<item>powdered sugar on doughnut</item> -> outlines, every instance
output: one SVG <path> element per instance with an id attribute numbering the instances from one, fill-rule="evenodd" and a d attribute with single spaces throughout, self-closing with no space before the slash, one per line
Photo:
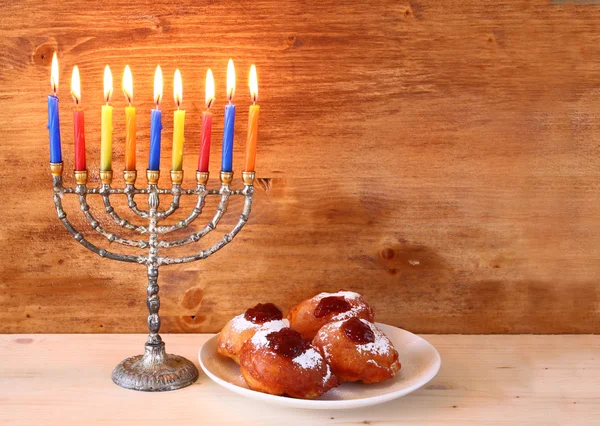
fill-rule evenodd
<path id="1" fill-rule="evenodd" d="M 330 379 L 332 375 L 330 366 L 328 365 L 330 364 L 326 364 L 326 374 L 323 378 L 323 382 L 322 380 L 323 385 L 326 385 Z"/>
<path id="2" fill-rule="evenodd" d="M 256 329 L 260 326 L 257 324 L 255 324 L 250 321 L 246 320 L 244 314 L 240 314 L 232 319 L 231 322 L 231 327 L 233 331 L 240 332 L 245 331 L 249 329 Z"/>
<path id="3" fill-rule="evenodd" d="M 261 348 L 266 347 L 269 345 L 269 340 L 268 342 L 267 336 L 273 332 L 279 330 L 267 329 L 259 329 L 254 335 L 251 339 L 252 344 L 257 348 Z"/>
<path id="4" fill-rule="evenodd" d="M 315 296 L 314 299 L 316 302 L 320 302 L 323 298 L 330 297 L 342 297 L 348 302 L 353 305 L 352 301 L 358 301 L 361 299 L 361 295 L 358 293 L 350 291 L 340 291 L 336 293 L 331 293 L 323 292 Z M 343 312 L 339 313 L 331 317 L 331 321 L 340 321 L 348 319 L 356 316 L 365 309 L 365 305 L 354 305 L 350 310 Z"/>
<path id="5" fill-rule="evenodd" d="M 370 327 L 373 332 L 375 336 L 374 342 L 370 343 L 356 345 L 357 350 L 361 353 L 367 352 L 368 353 L 382 355 L 389 355 L 392 345 L 387 336 L 373 324 L 368 321 L 361 319 L 364 324 Z"/>
<path id="6" fill-rule="evenodd" d="M 292 359 L 293 363 L 304 369 L 312 369 L 321 365 L 324 361 L 323 357 L 318 351 L 311 347 L 299 355 Z M 251 339 L 251 341 L 255 348 L 262 348 L 270 346 L 267 336 L 272 333 L 280 330 L 268 329 L 259 329 Z M 329 371 L 329 366 L 327 365 L 329 376 L 332 374 Z"/>
<path id="7" fill-rule="evenodd" d="M 323 361 L 322 357 L 314 348 L 310 348 L 304 352 L 293 359 L 294 364 L 298 365 L 302 368 L 307 369 L 311 369 L 319 366 Z"/>
<path id="8" fill-rule="evenodd" d="M 381 368 L 381 366 L 375 361 L 376 360 L 370 359 L 366 361 L 368 362 L 366 363 L 371 364 L 379 368 Z"/>
<path id="9" fill-rule="evenodd" d="M 375 339 L 373 342 L 364 344 L 357 344 L 356 348 L 359 353 L 386 355 L 390 354 L 393 347 L 390 341 L 381 330 L 367 320 L 361 319 L 361 321 L 371 329 L 374 335 Z M 320 333 L 328 334 L 331 329 L 337 329 L 341 328 L 344 321 L 336 321 L 326 325 L 321 329 Z M 321 348 L 326 356 L 328 356 L 328 350 L 332 343 L 333 342 L 327 341 L 325 345 Z"/>
<path id="10" fill-rule="evenodd" d="M 314 300 L 319 301 L 324 298 L 333 296 L 336 297 L 344 297 L 345 300 L 357 300 L 361 298 L 361 295 L 358 293 L 350 291 L 340 291 L 336 293 L 330 293 L 324 292 L 317 294 L 319 295 L 314 296 Z"/>
<path id="11" fill-rule="evenodd" d="M 281 320 L 269 321 L 263 324 L 255 324 L 251 321 L 248 321 L 244 316 L 244 314 L 241 314 L 231 320 L 231 329 L 239 333 L 243 331 L 249 330 L 253 330 L 266 331 L 267 334 L 271 333 L 274 331 L 278 331 L 285 327 L 285 323 Z"/>
<path id="12" fill-rule="evenodd" d="M 256 324 L 250 321 L 245 318 L 245 314 L 241 314 L 231 319 L 231 329 L 239 333 L 251 329 L 264 329 L 272 331 L 277 331 L 285 327 L 284 321 L 280 320 L 276 320 L 267 322 L 263 324 Z"/>

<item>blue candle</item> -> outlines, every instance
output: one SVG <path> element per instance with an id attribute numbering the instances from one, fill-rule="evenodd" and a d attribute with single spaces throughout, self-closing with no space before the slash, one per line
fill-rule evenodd
<path id="1" fill-rule="evenodd" d="M 57 53 L 54 51 L 51 67 L 51 87 L 54 94 L 52 95 L 48 95 L 48 120 L 47 129 L 49 130 L 50 152 L 50 163 L 62 163 L 62 158 L 59 117 L 59 100 L 56 95 L 58 87 L 58 66 Z"/>
<path id="2" fill-rule="evenodd" d="M 234 132 L 235 114 L 236 108 L 234 104 L 232 103 L 235 91 L 235 71 L 233 62 L 230 58 L 228 62 L 227 75 L 227 96 L 229 103 L 225 108 L 224 130 L 223 135 L 222 158 L 222 165 L 221 170 L 225 172 L 232 172 L 232 162 L 234 138 Z"/>
<path id="3" fill-rule="evenodd" d="M 58 163 L 62 162 L 61 139 L 60 134 L 59 111 L 58 105 L 59 99 L 53 95 L 48 95 L 48 123 L 47 127 L 49 131 L 50 149 L 50 163 Z"/>
<path id="4" fill-rule="evenodd" d="M 227 172 L 232 172 L 232 161 L 234 138 L 234 128 L 236 107 L 232 104 L 230 104 L 225 107 L 225 114 L 223 138 L 222 157 L 222 165 L 221 170 Z"/>
<path id="5" fill-rule="evenodd" d="M 162 121 L 161 123 L 162 112 L 156 108 L 151 111 L 151 122 L 150 145 L 150 152 L 148 166 L 148 170 L 160 170 L 160 161 L 161 139 Z"/>
<path id="6" fill-rule="evenodd" d="M 154 99 L 156 108 L 151 111 L 150 148 L 148 167 L 149 170 L 160 170 L 161 130 L 162 132 L 162 113 L 159 109 L 159 105 L 162 97 L 162 85 L 163 81 L 161 67 L 157 66 L 154 79 Z"/>

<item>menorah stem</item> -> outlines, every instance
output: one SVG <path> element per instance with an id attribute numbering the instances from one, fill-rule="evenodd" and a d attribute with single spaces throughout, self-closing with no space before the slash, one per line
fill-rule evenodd
<path id="1" fill-rule="evenodd" d="M 160 328 L 160 318 L 158 313 L 160 308 L 160 300 L 158 295 L 159 287 L 157 282 L 158 280 L 158 267 L 155 265 L 148 265 L 147 308 L 148 306 L 148 326 L 150 333 L 148 337 L 148 344 L 158 344 L 163 341 L 158 333 Z"/>
<path id="2" fill-rule="evenodd" d="M 153 180 L 149 170 L 148 201 L 149 210 L 148 212 L 149 254 L 146 262 L 147 266 L 148 283 L 147 290 L 148 326 L 150 332 L 145 348 L 144 354 L 125 359 L 114 369 L 112 377 L 114 382 L 120 386 L 131 389 L 146 391 L 165 391 L 178 389 L 190 385 L 195 382 L 198 377 L 198 371 L 192 362 L 180 356 L 166 353 L 165 345 L 158 333 L 160 328 L 160 318 L 158 313 L 160 306 L 158 278 L 159 259 L 158 254 L 158 239 L 157 224 L 159 219 L 157 212 L 159 204 L 158 190 L 157 186 L 158 174 L 152 174 Z"/>
<path id="3" fill-rule="evenodd" d="M 149 254 L 147 264 L 148 273 L 147 304 L 149 312 L 148 319 L 148 326 L 150 333 L 148 340 L 148 344 L 157 344 L 162 341 L 158 333 L 160 326 L 160 318 L 158 314 L 160 306 L 160 300 L 158 294 L 159 289 L 158 282 L 158 244 L 157 221 L 158 223 L 157 211 L 159 204 L 159 200 L 157 192 L 157 186 L 154 184 L 150 184 L 148 197 L 149 213 L 149 224 L 148 228 L 149 234 Z"/>

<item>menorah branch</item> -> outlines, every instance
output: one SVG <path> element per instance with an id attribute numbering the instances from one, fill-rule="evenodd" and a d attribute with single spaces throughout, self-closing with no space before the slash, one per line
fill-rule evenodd
<path id="1" fill-rule="evenodd" d="M 198 195 L 198 199 L 196 204 L 192 211 L 185 219 L 181 220 L 176 223 L 172 225 L 166 226 L 159 226 L 156 231 L 161 234 L 165 234 L 180 229 L 186 228 L 202 213 L 207 193 L 205 185 L 198 184 L 198 186 L 194 193 Z"/>
<path id="2" fill-rule="evenodd" d="M 135 240 L 125 239 L 115 234 L 106 231 L 90 212 L 90 208 L 86 199 L 86 189 L 85 185 L 77 185 L 76 192 L 79 197 L 79 202 L 83 213 L 93 229 L 103 236 L 110 242 L 115 242 L 124 245 L 143 249 L 148 247 L 148 242 L 144 240 Z"/>
<path id="3" fill-rule="evenodd" d="M 224 235 L 222 239 L 206 250 L 201 251 L 195 255 L 173 258 L 165 257 L 159 259 L 160 264 L 178 264 L 187 263 L 207 258 L 208 257 L 218 251 L 226 245 L 230 243 L 233 239 L 241 230 L 247 222 L 250 214 L 253 200 L 254 190 L 252 185 L 246 185 L 242 192 L 245 197 L 243 210 L 237 223 L 230 232 Z M 172 244 L 181 241 L 188 243 L 193 241 L 188 241 L 190 237 L 174 242 Z M 191 236 L 197 235 L 196 233 Z"/>
<path id="4" fill-rule="evenodd" d="M 146 263 L 146 256 L 138 256 L 124 255 L 111 252 L 105 249 L 102 249 L 91 243 L 78 231 L 73 226 L 68 219 L 62 205 L 62 197 L 65 192 L 62 183 L 62 163 L 55 163 L 51 165 L 53 177 L 54 196 L 53 197 L 58 217 L 66 228 L 74 238 L 77 241 L 86 248 L 102 257 L 118 261 L 138 263 Z M 69 192 L 73 193 L 76 191 L 71 191 Z"/>
<path id="5" fill-rule="evenodd" d="M 104 190 L 101 194 L 105 208 L 106 213 L 120 226 L 126 229 L 143 234 L 148 233 L 147 227 L 139 225 L 135 225 L 123 218 L 118 215 L 111 204 L 109 195 L 110 193 L 110 186 L 104 183 L 102 186 Z"/>
<path id="6" fill-rule="evenodd" d="M 228 202 L 231 192 L 228 185 L 222 185 L 220 192 L 221 198 L 215 214 L 213 218 L 203 229 L 198 232 L 194 233 L 187 237 L 179 240 L 171 241 L 159 241 L 159 247 L 164 248 L 171 248 L 180 246 L 195 242 L 197 242 L 211 231 L 215 229 L 222 217 L 227 211 Z"/>

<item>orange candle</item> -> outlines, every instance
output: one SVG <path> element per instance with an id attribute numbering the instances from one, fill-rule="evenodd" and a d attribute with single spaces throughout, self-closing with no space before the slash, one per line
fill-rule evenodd
<path id="1" fill-rule="evenodd" d="M 126 132 L 125 155 L 125 170 L 130 171 L 136 170 L 136 109 L 132 106 L 133 94 L 133 90 L 132 73 L 128 64 L 125 68 L 123 79 L 123 91 L 129 105 L 125 108 L 126 122 Z"/>
<path id="2" fill-rule="evenodd" d="M 252 65 L 250 71 L 249 85 L 251 97 L 253 104 L 250 106 L 248 122 L 248 131 L 246 149 L 246 155 L 244 171 L 249 172 L 253 172 L 255 169 L 255 164 L 257 140 L 259 111 L 260 107 L 256 104 L 258 97 L 258 87 L 256 69 L 255 65 Z"/>

